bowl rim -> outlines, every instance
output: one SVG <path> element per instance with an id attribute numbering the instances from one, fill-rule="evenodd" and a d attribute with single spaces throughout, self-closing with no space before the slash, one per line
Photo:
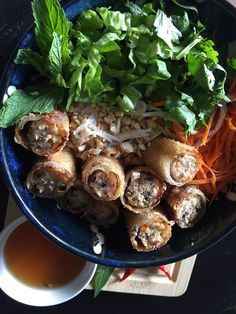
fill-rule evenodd
<path id="1" fill-rule="evenodd" d="M 195 245 L 186 250 L 171 257 L 163 257 L 158 262 L 150 260 L 146 261 L 138 261 L 114 260 L 111 258 L 105 258 L 100 255 L 92 254 L 77 249 L 53 234 L 44 226 L 36 218 L 29 210 L 28 205 L 23 200 L 20 194 L 17 190 L 14 184 L 14 181 L 9 168 L 5 152 L 3 129 L 0 128 L 0 166 L 6 185 L 17 204 L 23 213 L 44 235 L 48 237 L 57 244 L 70 252 L 94 263 L 108 266 L 112 266 L 120 268 L 134 267 L 139 268 L 154 266 L 176 262 L 202 252 L 206 250 L 225 238 L 236 229 L 236 219 L 229 224 L 224 230 L 214 237 L 203 243 Z M 34 24 L 32 24 L 24 33 L 16 45 L 9 57 L 4 68 L 0 82 L 0 101 L 2 101 L 6 88 L 9 84 L 9 82 L 16 66 L 13 64 L 13 59 L 22 42 L 30 32 L 32 32 Z M 79 0 L 71 0 L 62 8 L 67 9 Z M 235 11 L 236 13 L 236 6 Z"/>

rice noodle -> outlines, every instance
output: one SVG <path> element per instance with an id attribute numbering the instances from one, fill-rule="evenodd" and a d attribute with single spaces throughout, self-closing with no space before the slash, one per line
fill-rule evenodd
<path id="1" fill-rule="evenodd" d="M 144 118 L 153 117 L 161 117 L 162 119 L 163 115 L 159 110 L 157 112 L 157 110 L 155 111 L 149 111 L 142 114 L 143 119 Z"/>
<path id="2" fill-rule="evenodd" d="M 110 133 L 97 129 L 96 130 L 92 130 L 91 133 L 93 135 L 97 135 L 101 137 L 110 142 L 123 142 L 127 140 L 132 139 L 148 136 L 150 135 L 151 129 L 132 130 L 128 132 L 122 133 L 117 136 L 111 135 Z"/>
<path id="3" fill-rule="evenodd" d="M 113 141 L 119 142 L 119 138 L 116 136 L 112 135 L 109 133 L 104 131 L 97 128 L 96 129 L 89 131 L 90 135 L 93 135 L 98 136 L 104 139 L 109 142 L 115 142 Z"/>
<path id="4" fill-rule="evenodd" d="M 132 130 L 128 132 L 122 133 L 117 136 L 120 139 L 117 141 L 121 142 L 131 139 L 143 137 L 149 136 L 151 131 L 151 129 L 141 129 L 139 130 Z"/>
<path id="5" fill-rule="evenodd" d="M 173 133 L 166 127 L 164 127 L 160 125 L 158 126 L 161 132 L 161 134 L 162 132 L 164 136 L 170 138 L 177 140 L 177 136 Z"/>
<path id="6" fill-rule="evenodd" d="M 221 127 L 223 123 L 227 110 L 227 108 L 225 104 L 223 104 L 221 108 L 219 118 L 218 117 L 217 122 L 214 127 L 209 133 L 209 136 L 210 138 L 214 136 L 218 131 Z"/>
<path id="7" fill-rule="evenodd" d="M 151 129 L 145 129 L 133 130 L 123 133 L 120 134 L 116 136 L 109 133 L 98 128 L 97 129 L 96 122 L 96 118 L 92 115 L 89 116 L 89 117 L 85 119 L 81 125 L 77 127 L 74 133 L 75 138 L 79 138 L 79 134 L 81 130 L 85 131 L 86 132 L 88 136 L 92 135 L 101 137 L 102 138 L 109 142 L 123 142 L 127 140 L 132 139 L 149 136 L 151 131 Z M 161 133 L 159 132 L 161 131 L 155 133 L 155 138 L 156 137 Z"/>

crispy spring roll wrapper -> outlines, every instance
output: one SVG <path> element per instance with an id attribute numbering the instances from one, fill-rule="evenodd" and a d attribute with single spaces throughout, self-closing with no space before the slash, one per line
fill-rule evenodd
<path id="1" fill-rule="evenodd" d="M 44 198 L 55 198 L 65 194 L 73 184 L 76 179 L 76 162 L 74 157 L 71 151 L 67 149 L 63 150 L 47 157 L 40 157 L 31 170 L 27 176 L 26 185 L 29 191 L 33 194 L 39 197 Z"/>
<path id="2" fill-rule="evenodd" d="M 177 186 L 181 186 L 186 184 L 194 178 L 200 167 L 202 163 L 201 154 L 193 147 L 171 139 L 163 138 L 158 138 L 153 140 L 150 147 L 145 151 L 143 155 L 145 164 L 156 172 L 162 180 L 172 185 Z"/>
<path id="3" fill-rule="evenodd" d="M 155 210 L 151 210 L 147 213 L 137 214 L 127 210 L 125 212 L 125 218 L 128 230 L 130 241 L 133 248 L 138 251 L 145 252 L 151 251 L 162 247 L 168 242 L 171 237 L 172 233 L 172 226 L 164 214 L 161 208 L 158 205 Z"/>
<path id="4" fill-rule="evenodd" d="M 123 193 L 125 184 L 124 176 L 124 172 L 122 167 L 117 160 L 111 157 L 98 156 L 90 159 L 84 164 L 82 172 L 82 180 L 83 186 L 88 192 L 91 196 L 97 200 L 104 201 L 110 201 L 115 200 L 120 197 Z"/>
<path id="5" fill-rule="evenodd" d="M 166 189 L 166 184 L 160 180 L 154 171 L 146 167 L 137 167 L 130 169 L 127 173 L 125 177 L 125 189 L 124 193 L 121 197 L 121 201 L 124 206 L 130 210 L 136 213 L 141 213 L 146 211 L 146 210 L 154 208 L 159 203 L 161 198 L 163 194 Z"/>
<path id="6" fill-rule="evenodd" d="M 186 186 L 182 187 L 177 187 L 173 188 L 168 197 L 167 202 L 168 200 L 169 209 L 175 222 L 182 228 L 189 228 L 194 226 L 204 215 L 206 210 L 206 206 L 207 200 L 204 194 L 198 187 L 194 186 Z"/>
<path id="7" fill-rule="evenodd" d="M 85 216 L 90 223 L 97 225 L 104 226 L 108 226 L 112 224 L 116 223 L 117 220 L 119 216 L 119 212 L 121 204 L 118 200 L 106 202 L 104 201 L 98 201 L 94 200 L 92 204 L 91 202 L 90 205 L 85 212 Z"/>
<path id="8" fill-rule="evenodd" d="M 58 198 L 57 201 L 59 208 L 69 212 L 73 214 L 80 214 L 86 211 L 90 206 L 93 202 L 93 199 L 89 193 L 82 187 L 82 184 L 80 180 L 77 180 L 74 184 L 63 196 Z"/>
<path id="9" fill-rule="evenodd" d="M 22 118 L 20 122 L 15 129 L 15 142 L 30 150 L 37 155 L 42 156 L 48 156 L 62 150 L 65 146 L 69 136 L 69 119 L 66 113 L 58 111 L 55 111 L 51 113 L 37 114 L 30 114 Z"/>

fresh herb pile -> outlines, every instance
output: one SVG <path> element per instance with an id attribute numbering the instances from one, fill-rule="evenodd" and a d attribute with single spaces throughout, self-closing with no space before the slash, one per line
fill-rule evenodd
<path id="1" fill-rule="evenodd" d="M 60 104 L 62 110 L 68 111 L 73 103 L 97 103 L 104 102 L 110 105 L 117 105 L 127 112 L 134 112 L 140 101 L 148 102 L 161 100 L 165 105 L 155 112 L 166 121 L 175 121 L 184 126 L 185 134 L 190 135 L 198 125 L 205 125 L 210 114 L 221 100 L 229 100 L 225 95 L 224 86 L 226 78 L 226 71 L 218 62 L 218 53 L 215 49 L 213 41 L 204 37 L 204 27 L 197 17 L 197 11 L 194 7 L 181 5 L 176 0 L 166 1 L 161 0 L 139 5 L 133 2 L 127 2 L 117 11 L 109 7 L 103 7 L 83 12 L 73 24 L 68 21 L 62 8 L 57 0 L 33 0 L 32 5 L 35 24 L 35 39 L 40 51 L 33 51 L 29 49 L 20 49 L 14 62 L 18 64 L 29 64 L 36 68 L 41 75 L 47 79 L 46 83 L 29 87 L 23 90 L 17 90 L 3 105 L 0 111 L 0 127 L 4 128 L 17 123 L 21 117 L 31 112 L 38 113 L 51 112 Z"/>

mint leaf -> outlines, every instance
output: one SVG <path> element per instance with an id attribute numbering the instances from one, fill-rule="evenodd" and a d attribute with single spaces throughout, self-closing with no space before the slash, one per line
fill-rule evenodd
<path id="1" fill-rule="evenodd" d="M 50 112 L 54 111 L 56 107 L 61 103 L 64 97 L 64 91 L 60 88 L 49 86 L 42 86 L 42 84 L 38 84 L 27 88 L 23 90 L 20 89 L 15 91 L 7 100 L 3 105 L 0 110 L 0 128 L 6 128 L 17 123 L 22 117 L 30 113 L 41 113 Z"/>
<path id="2" fill-rule="evenodd" d="M 53 41 L 54 35 L 53 37 L 54 32 L 62 36 L 62 59 L 64 63 L 69 57 L 69 46 L 68 39 L 69 27 L 69 23 L 65 15 L 64 11 L 57 0 L 33 0 L 32 5 L 33 13 L 35 24 L 35 37 L 40 49 L 43 56 L 46 57 L 48 54 Z"/>
<path id="3" fill-rule="evenodd" d="M 112 274 L 115 268 L 102 265 L 98 265 L 97 268 L 96 272 L 93 279 L 94 287 L 94 298 L 98 296 L 102 289 L 105 285 Z"/>
<path id="4" fill-rule="evenodd" d="M 55 75 L 62 72 L 62 36 L 59 35 L 55 32 L 53 32 L 53 39 L 50 50 L 49 49 L 48 60 L 48 67 L 51 73 Z"/>
<path id="5" fill-rule="evenodd" d="M 48 62 L 47 66 L 52 76 L 51 82 L 56 83 L 57 86 L 67 87 L 67 85 L 62 75 L 63 62 L 62 57 L 62 36 L 61 36 L 54 32 L 53 35 L 53 39 L 51 47 L 48 56 Z"/>
<path id="6" fill-rule="evenodd" d="M 45 68 L 45 61 L 43 57 L 37 52 L 35 52 L 30 49 L 19 49 L 17 53 L 17 55 L 14 61 L 17 64 L 27 64 L 32 66 L 36 68 L 40 74 L 46 77 L 48 76 L 48 73 L 46 69 Z"/>

